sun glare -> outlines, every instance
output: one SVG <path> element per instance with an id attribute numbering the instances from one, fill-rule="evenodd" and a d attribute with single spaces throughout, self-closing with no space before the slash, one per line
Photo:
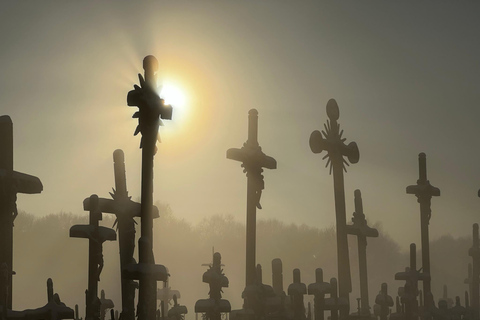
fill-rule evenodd
<path id="1" fill-rule="evenodd" d="M 186 113 L 187 99 L 185 94 L 180 87 L 174 84 L 168 82 L 164 82 L 160 89 L 160 97 L 164 99 L 166 104 L 172 105 L 173 109 L 173 122 L 178 123 L 185 121 Z"/>

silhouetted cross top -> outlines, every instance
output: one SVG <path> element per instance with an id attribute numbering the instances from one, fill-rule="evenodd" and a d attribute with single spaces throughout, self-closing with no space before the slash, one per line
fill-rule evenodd
<path id="1" fill-rule="evenodd" d="M 13 262 L 13 223 L 17 215 L 16 199 L 17 193 L 31 194 L 40 193 L 43 189 L 41 181 L 37 177 L 18 172 L 13 170 L 13 124 L 11 118 L 5 115 L 0 117 L 0 265 L 5 264 L 6 268 L 6 284 L 7 288 L 0 288 L 0 306 L 3 306 L 6 301 L 6 309 L 12 309 L 12 288 Z"/>
<path id="2" fill-rule="evenodd" d="M 258 112 L 254 109 L 249 110 L 248 125 L 248 139 L 241 149 L 233 148 L 227 150 L 227 158 L 242 162 L 242 166 L 247 176 L 247 222 L 246 226 L 247 230 L 246 249 L 246 286 L 255 284 L 256 265 L 255 260 L 256 251 L 255 247 L 256 239 L 256 208 L 261 209 L 260 200 L 261 194 L 264 187 L 264 182 L 262 173 L 264 168 L 271 169 L 276 169 L 277 164 L 275 159 L 264 154 L 258 142 Z"/>

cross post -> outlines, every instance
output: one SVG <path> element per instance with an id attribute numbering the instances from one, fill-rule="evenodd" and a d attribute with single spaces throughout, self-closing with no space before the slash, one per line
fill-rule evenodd
<path id="1" fill-rule="evenodd" d="M 6 279 L 2 285 L 7 288 L 0 288 L 0 305 L 7 309 L 12 309 L 12 275 L 14 274 L 13 267 L 13 231 L 14 221 L 18 213 L 17 211 L 16 202 L 17 193 L 31 194 L 40 193 L 43 189 L 41 181 L 37 177 L 18 172 L 13 170 L 13 124 L 11 118 L 5 115 L 0 117 L 0 265 L 5 264 Z"/>
<path id="2" fill-rule="evenodd" d="M 134 85 L 134 89 L 127 94 L 127 105 L 138 107 L 139 111 L 132 116 L 138 119 L 139 123 L 134 134 L 142 133 L 140 146 L 142 150 L 141 211 L 141 235 L 139 241 L 139 263 L 129 265 L 122 271 L 127 278 L 139 280 L 138 312 L 138 320 L 148 320 L 155 319 L 156 313 L 156 303 L 157 281 L 166 281 L 168 274 L 164 265 L 156 265 L 153 252 L 153 174 L 154 156 L 156 152 L 156 143 L 158 136 L 158 131 L 162 119 L 170 120 L 172 116 L 172 107 L 165 104 L 157 92 L 156 75 L 158 68 L 158 60 L 153 56 L 146 56 L 143 61 L 145 79 L 139 74 L 140 86 Z"/>
<path id="3" fill-rule="evenodd" d="M 425 153 L 419 153 L 419 178 L 416 185 L 411 185 L 406 188 L 406 193 L 415 195 L 420 205 L 421 225 L 422 264 L 423 272 L 430 275 L 430 265 L 429 242 L 429 231 L 428 227 L 431 216 L 431 200 L 432 196 L 440 196 L 440 191 L 437 187 L 432 186 L 427 178 L 426 157 Z M 431 279 L 429 278 L 423 281 L 423 290 L 425 305 L 426 309 L 430 308 L 430 301 L 425 298 L 431 293 Z"/>
<path id="4" fill-rule="evenodd" d="M 248 119 L 248 139 L 241 149 L 235 148 L 228 149 L 226 155 L 228 159 L 235 160 L 241 162 L 247 177 L 247 206 L 246 239 L 246 286 L 255 284 L 256 254 L 256 208 L 261 209 L 260 200 L 261 194 L 264 187 L 264 182 L 262 173 L 264 168 L 271 169 L 276 169 L 277 164 L 275 159 L 264 154 L 258 142 L 258 113 L 256 109 L 250 109 Z"/>
<path id="5" fill-rule="evenodd" d="M 312 132 L 309 142 L 312 153 L 328 152 L 322 159 L 327 159 L 326 167 L 330 165 L 330 174 L 333 171 L 336 218 L 337 252 L 338 282 L 338 296 L 349 302 L 349 294 L 351 291 L 351 281 L 346 222 L 345 194 L 344 187 L 344 179 L 343 172 L 349 164 L 348 161 L 353 164 L 359 162 L 359 152 L 356 142 L 350 142 L 347 146 L 345 143 L 346 138 L 342 138 L 343 131 L 337 121 L 339 118 L 339 109 L 337 103 L 334 99 L 330 99 L 327 104 L 326 109 L 328 118 L 327 122 L 324 126 L 326 130 Z M 349 307 L 340 309 L 342 319 L 348 317 Z"/>
<path id="6" fill-rule="evenodd" d="M 357 189 L 354 192 L 355 212 L 353 214 L 352 225 L 347 225 L 347 234 L 356 235 L 358 244 L 359 271 L 360 279 L 360 289 L 361 307 L 359 316 L 369 315 L 370 311 L 368 295 L 368 284 L 367 261 L 366 255 L 367 237 L 378 237 L 378 231 L 375 229 L 368 226 L 363 211 L 363 206 L 361 194 L 361 191 Z"/>

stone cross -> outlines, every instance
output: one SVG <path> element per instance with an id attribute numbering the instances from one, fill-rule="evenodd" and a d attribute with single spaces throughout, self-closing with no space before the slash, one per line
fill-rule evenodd
<path id="1" fill-rule="evenodd" d="M 13 262 L 13 229 L 14 221 L 18 213 L 17 211 L 16 202 L 17 193 L 31 194 L 40 193 L 43 189 L 41 181 L 37 177 L 18 172 L 13 170 L 13 124 L 11 118 L 5 115 L 0 117 L 0 265 L 4 264 L 5 270 L 5 282 L 0 289 L 0 308 L 2 305 L 5 309 L 12 309 L 12 288 Z"/>
<path id="2" fill-rule="evenodd" d="M 471 307 L 473 311 L 474 320 L 478 320 L 480 315 L 479 310 L 479 291 L 480 261 L 480 249 L 479 230 L 479 226 L 476 222 L 473 226 L 473 245 L 469 250 L 469 254 L 472 258 L 472 284 L 471 303 Z"/>
<path id="3" fill-rule="evenodd" d="M 153 252 L 153 162 L 156 151 L 156 143 L 158 136 L 158 130 L 162 119 L 172 119 L 172 107 L 165 104 L 157 92 L 156 75 L 158 68 L 158 60 L 152 56 L 146 56 L 143 61 L 143 67 L 145 71 L 145 79 L 139 74 L 140 86 L 134 85 L 134 89 L 127 94 L 127 105 L 138 107 L 139 111 L 132 116 L 140 121 L 134 134 L 142 133 L 140 146 L 142 150 L 142 171 L 141 194 L 141 235 L 139 241 L 139 264 L 129 264 L 123 271 L 125 277 L 139 281 L 138 310 L 137 308 L 138 320 L 150 320 L 156 317 L 156 301 L 157 281 L 166 281 L 168 274 L 164 265 L 156 265 Z"/>
<path id="4" fill-rule="evenodd" d="M 324 320 L 324 314 L 325 294 L 330 293 L 331 289 L 330 283 L 324 282 L 323 277 L 323 271 L 321 268 L 317 268 L 315 274 L 315 283 L 309 284 L 308 289 L 308 294 L 314 296 L 314 314 L 315 320 Z"/>
<path id="5" fill-rule="evenodd" d="M 102 220 L 102 213 L 98 207 L 98 196 L 93 194 L 90 198 L 90 202 L 89 225 L 75 225 L 70 228 L 70 237 L 89 239 L 88 280 L 88 288 L 86 292 L 86 309 L 85 320 L 97 320 L 100 315 L 100 302 L 98 298 L 98 283 L 104 265 L 102 245 L 107 240 L 112 241 L 116 240 L 116 234 L 114 230 L 99 225 L 99 221 Z"/>
<path id="6" fill-rule="evenodd" d="M 429 231 L 428 227 L 431 216 L 431 200 L 432 196 L 440 196 L 440 191 L 437 187 L 432 186 L 427 178 L 426 157 L 425 153 L 419 153 L 419 178 L 416 185 L 411 185 L 406 188 L 406 193 L 415 195 L 420 205 L 421 225 L 422 262 L 423 273 L 430 275 L 430 265 L 429 242 Z M 431 291 L 431 278 L 423 280 L 423 291 L 426 310 L 430 307 L 429 303 L 425 298 Z"/>
<path id="7" fill-rule="evenodd" d="M 261 209 L 260 200 L 261 195 L 264 188 L 264 182 L 262 173 L 264 168 L 271 169 L 276 169 L 277 164 L 275 159 L 264 154 L 258 142 L 258 112 L 254 109 L 250 109 L 248 119 L 248 139 L 241 149 L 235 148 L 228 149 L 226 155 L 228 159 L 235 160 L 241 162 L 247 177 L 247 196 L 246 249 L 246 286 L 255 284 L 256 252 L 256 208 Z"/>
<path id="8" fill-rule="evenodd" d="M 99 210 L 104 213 L 115 214 L 116 218 L 116 224 L 118 228 L 118 234 L 120 257 L 120 268 L 121 272 L 127 265 L 136 263 L 134 258 L 135 238 L 135 224 L 134 217 L 141 217 L 141 207 L 140 203 L 134 202 L 128 194 L 126 181 L 125 158 L 122 149 L 116 149 L 113 154 L 114 169 L 115 187 L 110 195 L 113 199 L 99 198 L 98 201 Z M 134 304 L 135 296 L 135 290 L 139 286 L 133 279 L 128 279 L 123 276 L 121 278 L 122 310 L 121 314 L 122 320 L 134 320 L 135 316 L 135 308 Z M 90 210 L 90 198 L 84 199 L 84 210 Z M 153 218 L 159 217 L 159 212 L 157 207 L 153 205 Z"/>
<path id="9" fill-rule="evenodd" d="M 405 314 L 406 320 L 414 319 L 415 315 L 418 314 L 418 304 L 417 300 L 418 292 L 418 281 L 424 281 L 429 279 L 430 275 L 424 272 L 422 273 L 416 270 L 416 246 L 413 242 L 410 246 L 410 267 L 406 268 L 406 272 L 400 272 L 395 274 L 395 280 L 402 280 L 406 281 L 404 289 L 404 293 L 402 299 L 405 305 Z M 431 298 L 432 297 L 431 292 L 424 298 L 426 307 L 432 304 L 433 302 Z"/>
<path id="10" fill-rule="evenodd" d="M 367 262 L 366 252 L 367 242 L 367 237 L 378 237 L 378 231 L 375 229 L 368 226 L 363 211 L 363 204 L 360 190 L 356 189 L 354 193 L 355 212 L 353 214 L 352 225 L 347 225 L 347 234 L 356 235 L 358 244 L 358 251 L 360 284 L 361 307 L 359 316 L 368 315 L 370 314 L 370 309 L 368 295 L 368 285 Z"/>
<path id="11" fill-rule="evenodd" d="M 356 142 L 350 142 L 347 146 L 345 143 L 346 138 L 342 137 L 343 133 L 337 121 L 340 115 L 338 105 L 334 99 L 330 99 L 326 107 L 328 119 L 324 126 L 326 130 L 312 132 L 310 139 L 310 147 L 313 153 L 328 152 L 322 159 L 327 159 L 326 166 L 330 166 L 330 174 L 333 171 L 336 218 L 337 248 L 338 286 L 338 293 L 340 297 L 349 302 L 349 294 L 351 291 L 351 281 L 347 234 L 346 225 L 346 214 L 343 172 L 350 163 L 357 163 L 359 160 L 359 152 Z M 348 316 L 349 308 L 341 308 L 341 317 L 345 318 Z M 347 157 L 348 161 L 344 158 Z"/>

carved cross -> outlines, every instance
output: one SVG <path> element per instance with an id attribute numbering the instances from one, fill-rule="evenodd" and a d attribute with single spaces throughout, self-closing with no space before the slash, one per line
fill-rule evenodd
<path id="1" fill-rule="evenodd" d="M 363 211 L 363 206 L 361 194 L 361 191 L 357 189 L 354 193 L 355 211 L 353 214 L 352 225 L 347 225 L 347 233 L 353 235 L 357 235 L 359 264 L 360 283 L 361 303 L 361 315 L 369 315 L 370 311 L 368 295 L 368 285 L 367 262 L 366 253 L 367 237 L 378 237 L 378 231 L 375 229 L 368 226 Z"/>
<path id="2" fill-rule="evenodd" d="M 102 248 L 103 242 L 116 240 L 116 234 L 114 230 L 103 226 L 99 226 L 99 222 L 102 218 L 102 213 L 98 207 L 98 195 L 91 195 L 90 200 L 89 225 L 75 225 L 70 228 L 70 237 L 89 239 L 89 253 L 88 276 L 88 288 L 86 292 L 86 311 L 85 320 L 97 320 L 100 315 L 100 302 L 98 296 L 98 283 L 104 265 Z"/>
<path id="3" fill-rule="evenodd" d="M 0 306 L 4 306 L 7 309 L 12 309 L 12 288 L 13 262 L 13 224 L 18 212 L 17 213 L 16 201 L 17 193 L 31 194 L 40 193 L 43 189 L 41 181 L 37 177 L 18 172 L 13 170 L 13 124 L 10 116 L 0 116 L 0 265 L 5 264 L 6 270 L 6 278 L 3 285 L 7 288 L 0 288 Z"/>
<path id="4" fill-rule="evenodd" d="M 340 115 L 338 105 L 334 99 L 330 99 L 326 107 L 327 115 L 329 119 L 324 126 L 326 130 L 312 132 L 310 139 L 310 147 L 313 153 L 328 152 L 322 159 L 327 159 L 326 167 L 330 166 L 330 174 L 333 169 L 334 186 L 334 190 L 336 217 L 338 273 L 338 290 L 339 296 L 349 302 L 349 294 L 351 291 L 351 281 L 346 224 L 346 216 L 343 172 L 349 164 L 348 161 L 353 164 L 359 162 L 359 152 L 356 142 L 350 142 L 347 146 L 345 143 L 346 138 L 343 138 L 343 131 L 337 121 Z M 341 309 L 341 318 L 347 318 L 349 309 Z"/>
<path id="5" fill-rule="evenodd" d="M 256 208 L 261 209 L 260 200 L 261 194 L 264 187 L 264 182 L 262 173 L 264 168 L 271 169 L 276 169 L 277 164 L 275 159 L 264 154 L 258 142 L 258 112 L 254 109 L 249 110 L 248 125 L 248 139 L 241 149 L 233 148 L 227 150 L 227 158 L 233 160 L 242 162 L 242 166 L 247 176 L 247 220 L 246 227 L 247 231 L 246 244 L 246 286 L 255 284 L 256 252 Z"/>
<path id="6" fill-rule="evenodd" d="M 128 266 L 122 271 L 127 278 L 139 280 L 138 312 L 138 320 L 150 320 L 156 317 L 156 301 L 157 281 L 166 281 L 168 274 L 164 265 L 155 265 L 153 250 L 153 218 L 152 214 L 153 200 L 153 161 L 156 150 L 156 143 L 158 135 L 158 129 L 162 119 L 172 119 L 172 107 L 165 104 L 157 92 L 156 75 L 158 68 L 158 60 L 152 56 L 146 56 L 143 61 L 143 67 L 145 71 L 145 79 L 139 74 L 140 86 L 134 85 L 134 89 L 127 94 L 127 105 L 138 107 L 139 111 L 132 117 L 140 119 L 135 134 L 142 133 L 140 148 L 142 148 L 142 171 L 141 194 L 141 236 L 139 240 L 139 263 Z"/>
<path id="7" fill-rule="evenodd" d="M 428 227 L 431 216 L 431 200 L 432 196 L 440 196 L 440 191 L 437 187 L 432 186 L 427 178 L 426 159 L 425 153 L 419 153 L 419 178 L 416 185 L 407 186 L 406 190 L 407 194 L 415 194 L 420 205 L 421 223 L 421 233 L 422 255 L 422 264 L 423 272 L 430 275 L 430 265 L 429 242 L 429 231 Z M 431 280 L 430 278 L 423 281 L 423 290 L 425 305 L 427 309 L 431 307 L 430 303 L 426 298 L 431 292 Z"/>
<path id="8" fill-rule="evenodd" d="M 122 149 L 116 149 L 113 154 L 115 186 L 111 195 L 112 199 L 98 198 L 98 204 L 99 210 L 104 213 L 115 214 L 118 231 L 120 258 L 120 266 L 121 272 L 127 265 L 137 263 L 133 257 L 135 245 L 135 224 L 134 217 L 141 217 L 141 204 L 133 201 L 128 194 L 126 181 L 125 158 Z M 135 308 L 134 304 L 135 294 L 135 290 L 138 285 L 134 280 L 125 278 L 122 274 L 121 282 L 122 302 L 122 310 L 121 314 L 122 320 L 134 320 L 135 316 Z M 84 199 L 84 210 L 90 210 L 90 198 Z M 153 206 L 153 218 L 159 217 L 159 212 L 157 207 Z"/>
<path id="9" fill-rule="evenodd" d="M 405 304 L 405 313 L 406 319 L 413 319 L 414 314 L 418 313 L 418 306 L 417 302 L 418 290 L 418 281 L 424 281 L 429 279 L 430 275 L 424 272 L 422 273 L 416 270 L 416 246 L 413 242 L 410 246 L 410 267 L 406 268 L 406 272 L 400 272 L 395 274 L 395 280 L 402 280 L 406 281 L 404 289 L 404 294 L 402 298 Z M 425 305 L 427 305 L 427 300 L 429 300 L 431 296 L 431 292 L 425 300 Z"/>

